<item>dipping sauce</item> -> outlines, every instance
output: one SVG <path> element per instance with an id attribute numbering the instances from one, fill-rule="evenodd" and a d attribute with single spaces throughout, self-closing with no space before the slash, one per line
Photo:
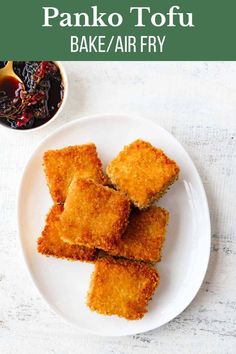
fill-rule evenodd
<path id="1" fill-rule="evenodd" d="M 5 92 L 6 94 L 10 99 L 14 99 L 16 96 L 16 94 L 17 90 L 21 89 L 19 81 L 18 81 L 13 77 L 7 76 L 0 80 L 0 92 Z"/>
<path id="2" fill-rule="evenodd" d="M 44 124 L 53 117 L 61 105 L 64 95 L 64 86 L 60 70 L 54 62 L 48 61 L 33 61 L 18 62 L 14 61 L 13 66 L 14 71 L 21 79 L 25 87 L 25 91 L 22 85 L 15 79 L 11 77 L 7 77 L 0 81 L 0 123 L 8 126 L 14 129 L 30 129 Z M 4 67 L 7 62 L 0 61 L 0 68 Z"/>

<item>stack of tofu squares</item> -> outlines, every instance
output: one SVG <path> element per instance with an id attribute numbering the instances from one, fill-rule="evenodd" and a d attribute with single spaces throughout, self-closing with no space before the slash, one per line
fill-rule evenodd
<path id="1" fill-rule="evenodd" d="M 121 151 L 108 165 L 104 175 L 101 161 L 98 156 L 96 146 L 92 143 L 68 147 L 58 150 L 50 150 L 44 153 L 43 164 L 49 190 L 54 203 L 46 218 L 46 224 L 38 241 L 38 252 L 44 255 L 95 263 L 95 267 L 87 297 L 87 304 L 91 310 L 107 315 L 117 315 L 130 320 L 136 320 L 142 318 L 147 311 L 147 305 L 159 283 L 160 277 L 153 263 L 160 262 L 169 216 L 168 211 L 152 204 L 164 194 L 172 183 L 178 179 L 179 168 L 176 162 L 167 157 L 163 151 L 142 140 L 136 140 Z"/>

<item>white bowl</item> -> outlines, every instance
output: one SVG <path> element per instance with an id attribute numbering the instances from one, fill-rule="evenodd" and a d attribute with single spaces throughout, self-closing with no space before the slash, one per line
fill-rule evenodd
<path id="1" fill-rule="evenodd" d="M 48 120 L 48 121 L 41 125 L 40 126 L 27 129 L 14 129 L 9 126 L 6 125 L 1 123 L 0 126 L 1 127 L 9 129 L 12 131 L 18 131 L 16 132 L 26 133 L 34 131 L 39 130 L 47 126 L 57 119 L 61 114 L 62 110 L 63 110 L 67 99 L 68 93 L 68 80 L 66 72 L 61 62 L 57 61 L 53 61 L 58 67 L 60 71 L 64 88 L 64 93 L 62 101 L 60 106 L 54 116 Z"/>

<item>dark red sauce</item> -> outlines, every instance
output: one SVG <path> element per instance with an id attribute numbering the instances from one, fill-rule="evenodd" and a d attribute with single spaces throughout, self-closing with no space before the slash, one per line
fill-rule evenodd
<path id="1" fill-rule="evenodd" d="M 0 91 L 4 91 L 9 98 L 13 99 L 17 96 L 17 92 L 20 88 L 19 81 L 14 78 L 14 77 L 7 76 L 2 79 L 0 79 Z"/>
<path id="2" fill-rule="evenodd" d="M 44 124 L 54 116 L 62 102 L 64 94 L 64 88 L 61 74 L 57 65 L 53 62 L 45 61 L 39 62 L 13 62 L 13 68 L 15 72 L 21 79 L 25 88 L 16 80 L 10 77 L 0 80 L 0 123 L 7 125 L 15 129 L 30 129 Z M 0 62 L 0 68 L 4 67 L 7 62 Z"/>

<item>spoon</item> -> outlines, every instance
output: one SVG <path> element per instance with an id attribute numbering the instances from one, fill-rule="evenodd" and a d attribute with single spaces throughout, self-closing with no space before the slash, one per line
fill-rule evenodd
<path id="1" fill-rule="evenodd" d="M 4 68 L 0 68 L 0 116 L 6 118 L 16 112 L 16 108 L 22 98 L 22 93 L 25 92 L 25 88 L 24 84 L 18 75 L 14 72 L 13 67 L 13 61 L 8 61 Z M 6 100 L 6 97 L 11 100 Z"/>
<path id="2" fill-rule="evenodd" d="M 13 69 L 13 61 L 8 61 L 5 67 L 1 68 L 0 71 L 0 81 L 4 79 L 5 81 L 5 77 L 9 77 L 13 78 L 19 82 L 19 83 L 24 84 L 18 75 L 17 76 Z"/>
<path id="3" fill-rule="evenodd" d="M 0 91 L 5 91 L 7 95 L 11 98 L 15 98 L 15 92 L 19 87 L 19 83 L 21 89 L 24 90 L 24 85 L 22 81 L 18 75 L 14 72 L 13 67 L 13 61 L 8 61 L 4 68 L 0 68 Z"/>

